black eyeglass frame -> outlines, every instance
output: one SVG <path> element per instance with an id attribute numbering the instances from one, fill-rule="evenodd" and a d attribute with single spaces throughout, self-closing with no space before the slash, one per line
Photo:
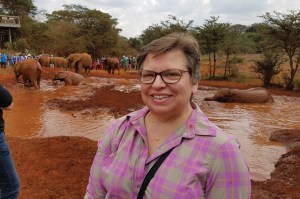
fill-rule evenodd
<path id="1" fill-rule="evenodd" d="M 181 80 L 182 76 L 183 73 L 188 72 L 189 72 L 189 71 L 178 69 L 167 69 L 169 70 L 165 70 L 160 72 L 159 73 L 154 71 L 148 70 L 140 70 L 138 73 L 138 78 L 141 83 L 146 84 L 152 84 L 156 79 L 157 75 L 159 75 L 164 83 L 167 84 L 173 84 L 177 83 Z M 168 79 L 167 82 L 165 81 L 163 73 L 169 72 L 174 70 L 178 71 L 180 72 L 180 76 L 179 79 L 173 82 L 168 82 Z M 150 82 L 143 82 L 142 79 L 142 72 L 145 71 L 151 72 L 155 75 L 152 81 Z"/>

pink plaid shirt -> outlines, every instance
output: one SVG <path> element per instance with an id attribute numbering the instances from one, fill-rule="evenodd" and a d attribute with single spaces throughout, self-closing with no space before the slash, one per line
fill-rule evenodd
<path id="1" fill-rule="evenodd" d="M 89 181 L 86 194 L 85 199 L 107 198 L 128 199 L 137 197 L 137 194 L 145 176 L 158 158 L 165 152 L 172 148 L 173 150 L 158 170 L 146 189 L 144 198 L 158 199 L 167 198 L 180 198 L 184 199 L 201 198 L 210 198 L 215 199 L 226 198 L 231 199 L 250 198 L 251 185 L 249 171 L 246 163 L 239 149 L 239 145 L 236 140 L 218 128 L 217 126 L 210 122 L 196 104 L 192 103 L 194 109 L 192 114 L 185 124 L 178 128 L 168 140 L 163 144 L 148 158 L 148 150 L 146 132 L 144 122 L 144 118 L 149 110 L 147 107 L 127 115 L 114 121 L 98 144 L 98 148 L 91 168 Z"/>

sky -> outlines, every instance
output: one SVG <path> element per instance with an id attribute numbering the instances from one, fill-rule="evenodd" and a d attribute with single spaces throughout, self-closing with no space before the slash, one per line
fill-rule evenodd
<path id="1" fill-rule="evenodd" d="M 33 0 L 34 4 L 38 10 L 43 10 L 51 14 L 53 11 L 62 10 L 64 4 L 68 5 L 73 4 L 80 5 L 92 10 L 95 9 L 108 14 L 113 18 L 117 19 L 118 24 L 117 28 L 123 29 L 119 34 L 128 38 L 132 37 L 132 38 L 140 36 L 145 29 L 154 24 L 161 24 L 161 22 L 169 19 L 169 15 L 175 16 L 179 19 L 186 23 L 192 20 L 193 22 L 192 26 L 204 26 L 205 20 L 209 20 L 211 16 L 219 16 L 218 23 L 224 23 L 248 25 L 261 22 L 264 20 L 259 16 L 266 14 L 268 12 L 274 15 L 274 11 L 282 13 L 288 13 L 289 10 L 300 10 L 300 0 Z"/>

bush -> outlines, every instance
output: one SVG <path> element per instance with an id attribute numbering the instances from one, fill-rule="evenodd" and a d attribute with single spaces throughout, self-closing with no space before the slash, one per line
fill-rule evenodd
<path id="1" fill-rule="evenodd" d="M 281 65 L 283 62 L 283 61 L 280 55 L 273 52 L 265 52 L 262 59 L 258 60 L 254 60 L 254 65 L 252 65 L 252 67 L 257 74 L 258 72 L 258 78 L 262 80 L 264 84 L 264 86 L 268 86 L 267 87 L 271 85 L 271 81 L 275 75 L 279 74 L 281 71 Z"/>
<path id="2" fill-rule="evenodd" d="M 26 39 L 24 38 L 20 38 L 22 39 L 18 39 L 15 43 L 15 50 L 18 51 L 23 52 L 27 49 L 30 49 L 29 45 Z"/>
<path id="3" fill-rule="evenodd" d="M 230 64 L 240 64 L 244 62 L 244 59 L 240 57 L 236 56 L 235 56 L 230 60 Z"/>

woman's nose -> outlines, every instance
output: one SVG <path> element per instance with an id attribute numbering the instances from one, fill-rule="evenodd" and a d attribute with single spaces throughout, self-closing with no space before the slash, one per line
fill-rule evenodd
<path id="1" fill-rule="evenodd" d="M 163 80 L 160 74 L 157 74 L 153 83 L 152 82 L 152 87 L 162 87 L 166 86 L 166 84 Z"/>

